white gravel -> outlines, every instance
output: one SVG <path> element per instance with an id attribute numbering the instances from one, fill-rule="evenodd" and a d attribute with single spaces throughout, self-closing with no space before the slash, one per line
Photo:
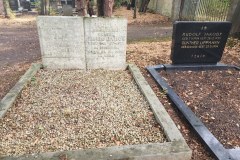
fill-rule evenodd
<path id="1" fill-rule="evenodd" d="M 15 105 L 7 113 L 4 118 L 0 120 L 0 155 L 15 155 L 31 153 L 47 152 L 61 150 L 69 150 L 91 148 L 99 148 L 118 145 L 141 144 L 156 142 L 164 142 L 166 139 L 161 128 L 157 123 L 149 106 L 143 96 L 138 89 L 131 75 L 126 71 L 111 71 L 97 70 L 91 71 L 67 70 L 42 70 L 37 73 L 36 77 L 32 78 L 31 82 L 22 92 Z"/>

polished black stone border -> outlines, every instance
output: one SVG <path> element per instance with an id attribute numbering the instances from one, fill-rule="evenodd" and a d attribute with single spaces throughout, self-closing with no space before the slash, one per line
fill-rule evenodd
<path id="1" fill-rule="evenodd" d="M 194 113 L 175 92 L 160 75 L 158 71 L 163 70 L 167 71 L 174 70 L 214 70 L 233 69 L 240 70 L 240 68 L 236 66 L 230 65 L 221 64 L 211 65 L 177 65 L 161 64 L 163 65 L 159 65 L 147 67 L 148 71 L 161 88 L 166 91 L 166 93 L 168 96 L 178 109 L 184 116 L 188 122 L 193 128 L 207 146 L 218 160 L 236 160 L 236 158 L 226 149 L 224 147 L 208 129 Z"/>

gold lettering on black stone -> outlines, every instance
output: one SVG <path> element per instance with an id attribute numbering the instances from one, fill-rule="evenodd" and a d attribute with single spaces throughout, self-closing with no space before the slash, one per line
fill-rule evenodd
<path id="1" fill-rule="evenodd" d="M 223 52 L 228 36 L 229 32 L 231 28 L 231 22 L 206 22 L 184 21 L 175 21 L 173 27 L 173 37 L 171 55 L 171 59 L 174 64 L 182 64 L 186 63 L 193 64 L 215 64 L 220 61 L 222 56 Z"/>
<path id="2" fill-rule="evenodd" d="M 219 46 L 222 34 L 221 32 L 209 32 L 205 33 L 197 32 L 199 33 L 196 32 L 192 33 L 182 33 L 182 37 L 181 48 L 218 48 Z"/>

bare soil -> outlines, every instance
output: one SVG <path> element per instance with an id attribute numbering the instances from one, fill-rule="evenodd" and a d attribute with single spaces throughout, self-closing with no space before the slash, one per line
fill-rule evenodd
<path id="1" fill-rule="evenodd" d="M 40 59 L 40 48 L 37 31 L 36 26 L 36 17 L 32 16 L 23 16 L 14 20 L 2 19 L 0 17 L 0 78 L 0 98 L 1 100 L 4 96 L 13 86 L 29 67 L 31 63 L 35 61 Z"/>
<path id="2" fill-rule="evenodd" d="M 230 149 L 240 147 L 240 94 L 240 71 L 234 70 L 220 70 L 216 71 L 169 71 L 171 72 L 161 71 L 161 74 L 165 79 L 168 83 L 175 91 L 201 120 L 213 134 L 226 148 Z"/>
<path id="3" fill-rule="evenodd" d="M 121 7 L 114 10 L 114 16 L 122 16 L 128 19 L 128 24 L 148 25 L 155 24 L 167 25 L 171 24 L 170 19 L 168 17 L 158 14 L 151 13 L 145 12 L 147 13 L 142 13 L 136 12 L 136 17 L 134 20 L 133 16 L 134 10 L 127 10 L 127 7 Z"/>
<path id="4" fill-rule="evenodd" d="M 171 37 L 172 33 L 172 24 L 170 20 L 166 17 L 160 14 L 156 14 L 145 12 L 147 13 L 141 13 L 137 12 L 137 17 L 135 20 L 133 17 L 133 10 L 129 10 L 128 11 L 126 7 L 121 7 L 117 9 L 112 13 L 116 16 L 122 16 L 128 19 L 128 34 L 127 32 L 128 37 L 127 38 L 128 42 L 143 40 L 154 39 L 158 39 L 164 37 Z"/>
<path id="5" fill-rule="evenodd" d="M 13 20 L 4 19 L 0 19 L 0 67 L 1 67 L 14 64 L 21 62 L 31 62 L 40 59 L 40 48 L 37 31 L 36 26 L 36 17 L 34 16 L 27 16 L 27 15 L 15 19 Z"/>

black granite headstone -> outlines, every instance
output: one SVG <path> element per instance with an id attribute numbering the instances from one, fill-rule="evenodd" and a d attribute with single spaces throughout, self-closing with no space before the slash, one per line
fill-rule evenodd
<path id="1" fill-rule="evenodd" d="M 176 21 L 173 26 L 172 48 L 171 53 L 171 59 L 173 64 L 215 64 L 220 61 L 222 56 L 223 52 L 231 27 L 231 22 L 203 22 L 181 21 Z"/>

